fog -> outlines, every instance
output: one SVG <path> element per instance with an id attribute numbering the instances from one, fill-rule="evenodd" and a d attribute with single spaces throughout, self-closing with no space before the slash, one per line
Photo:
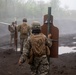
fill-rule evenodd
<path id="1" fill-rule="evenodd" d="M 27 18 L 29 26 L 30 24 L 31 26 L 32 21 L 37 20 L 41 23 L 42 26 L 43 24 L 43 19 L 44 15 L 48 13 L 48 7 L 49 7 L 53 8 L 51 10 L 51 12 L 53 16 L 53 22 L 55 26 L 59 28 L 59 35 L 68 34 L 72 34 L 76 33 L 76 15 L 75 4 L 72 3 L 75 3 L 75 0 L 71 1 L 73 0 L 66 0 L 68 1 L 64 0 L 60 1 L 62 0 L 46 0 L 48 1 L 42 0 L 0 0 L 0 37 L 1 35 L 5 36 L 3 35 L 10 32 L 8 32 L 8 28 L 7 25 L 9 25 L 4 23 L 8 23 L 11 24 L 11 22 L 17 20 L 18 24 L 21 24 L 22 23 L 22 19 L 25 18 Z"/>

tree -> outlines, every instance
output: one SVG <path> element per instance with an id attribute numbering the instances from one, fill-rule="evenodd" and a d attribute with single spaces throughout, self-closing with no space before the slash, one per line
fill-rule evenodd
<path id="1" fill-rule="evenodd" d="M 55 15 L 57 15 L 57 11 L 58 13 L 60 6 L 59 8 L 60 4 L 60 1 L 58 0 L 51 0 L 49 6 L 53 7 L 52 8 L 52 13 Z"/>

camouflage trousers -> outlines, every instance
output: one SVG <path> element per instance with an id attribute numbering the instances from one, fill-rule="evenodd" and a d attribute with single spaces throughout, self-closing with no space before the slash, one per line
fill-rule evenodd
<path id="1" fill-rule="evenodd" d="M 26 42 L 27 39 L 25 38 L 20 38 L 20 49 L 21 55 L 23 51 L 24 41 Z"/>
<path id="2" fill-rule="evenodd" d="M 33 64 L 30 65 L 32 75 L 48 75 L 49 69 L 49 63 L 47 59 L 47 57 L 48 56 L 44 55 L 41 57 L 34 57 Z"/>
<path id="3" fill-rule="evenodd" d="M 12 46 L 14 42 L 15 33 L 10 33 L 10 37 L 11 35 L 10 40 L 10 45 Z"/>

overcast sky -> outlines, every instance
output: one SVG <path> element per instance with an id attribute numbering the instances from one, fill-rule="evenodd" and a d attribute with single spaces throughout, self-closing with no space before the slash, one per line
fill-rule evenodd
<path id="1" fill-rule="evenodd" d="M 68 8 L 72 10 L 76 10 L 76 0 L 60 0 L 61 3 L 61 7 L 65 8 L 63 7 L 68 6 Z M 51 1 L 49 0 L 42 0 L 46 2 Z M 40 0 L 35 0 L 38 1 L 42 1 Z"/>
<path id="2" fill-rule="evenodd" d="M 70 8 L 68 9 L 72 9 L 76 10 L 76 0 L 60 0 L 60 1 L 62 5 L 60 6 L 64 7 L 66 5 Z"/>

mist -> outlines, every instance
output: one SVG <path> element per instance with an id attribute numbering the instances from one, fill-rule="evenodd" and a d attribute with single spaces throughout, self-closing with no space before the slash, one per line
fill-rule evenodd
<path id="1" fill-rule="evenodd" d="M 44 15 L 48 13 L 48 7 L 49 7 L 53 8 L 51 9 L 51 13 L 53 16 L 53 24 L 57 27 L 59 28 L 59 35 L 69 34 L 73 34 L 76 33 L 76 10 L 74 9 L 70 9 L 68 5 L 64 4 L 64 7 L 61 6 L 62 2 L 61 4 L 60 0 L 46 0 L 48 1 L 40 0 L 0 0 L 0 36 L 1 35 L 5 34 L 5 32 L 8 33 L 8 29 L 6 24 L 4 24 L 5 23 L 7 23 L 11 24 L 11 22 L 17 20 L 18 24 L 18 25 L 22 23 L 22 19 L 25 18 L 27 18 L 29 26 L 30 24 L 31 26 L 32 21 L 37 20 L 41 23 L 42 26 L 43 24 Z M 4 23 L 2 24 L 1 22 L 5 22 Z"/>

